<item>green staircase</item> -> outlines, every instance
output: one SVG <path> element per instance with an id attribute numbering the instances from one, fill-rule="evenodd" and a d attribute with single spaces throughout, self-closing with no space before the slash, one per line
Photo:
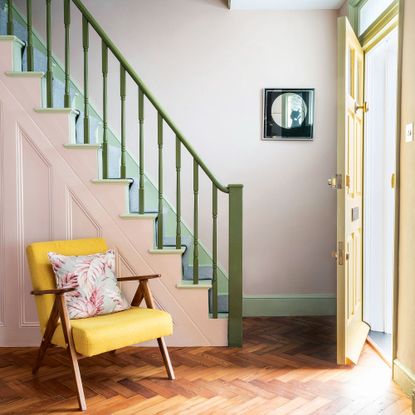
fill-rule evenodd
<path id="1" fill-rule="evenodd" d="M 129 215 L 155 215 L 155 249 L 183 249 L 183 279 L 192 284 L 198 284 L 203 280 L 211 280 L 212 288 L 209 292 L 211 318 L 217 318 L 223 313 L 228 313 L 229 325 L 228 334 L 230 346 L 242 345 L 242 185 L 222 185 L 203 162 L 136 73 L 80 0 L 62 0 L 64 5 L 64 18 L 62 22 L 52 21 L 52 8 L 58 0 L 46 0 L 46 41 L 42 41 L 32 27 L 32 0 L 26 0 L 26 10 L 17 10 L 11 1 L 0 0 L 0 35 L 15 35 L 25 43 L 22 61 L 22 71 L 40 71 L 46 74 L 45 106 L 57 108 L 70 107 L 76 110 L 76 141 L 79 145 L 96 143 L 101 145 L 101 156 L 100 175 L 102 179 L 130 179 Z M 91 29 L 97 33 L 102 42 L 101 52 L 102 62 L 103 106 L 100 112 L 89 103 L 89 38 Z M 146 141 L 144 136 L 145 108 L 149 103 L 157 112 L 158 176 L 156 185 L 145 174 L 144 148 Z M 110 53 L 119 61 L 120 72 L 121 137 L 117 137 L 108 126 L 108 79 L 109 71 L 108 60 Z M 212 183 L 212 245 L 210 250 L 204 247 L 199 238 L 199 221 L 208 219 L 199 217 L 199 176 L 205 173 Z M 71 77 L 69 69 L 76 63 L 70 61 L 70 31 L 73 6 L 82 14 L 82 34 L 84 87 L 80 88 Z M 127 128 L 125 110 L 127 77 L 137 85 L 139 136 L 138 154 L 136 158 L 126 150 Z M 181 216 L 181 175 L 182 151 L 187 151 L 193 159 L 193 227 L 186 226 Z M 175 135 L 176 189 L 176 199 L 174 204 L 167 202 L 164 194 L 163 165 L 165 129 L 170 129 Z M 229 198 L 229 243 L 228 276 L 218 262 L 218 192 L 226 193 Z M 59 24 L 65 27 L 65 62 L 61 65 L 53 54 L 53 27 Z"/>

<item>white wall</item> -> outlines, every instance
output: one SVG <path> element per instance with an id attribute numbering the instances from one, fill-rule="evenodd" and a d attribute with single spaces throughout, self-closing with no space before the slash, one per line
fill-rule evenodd
<path id="1" fill-rule="evenodd" d="M 330 254 L 335 247 L 336 235 L 335 192 L 327 187 L 327 181 L 336 171 L 336 25 L 337 11 L 270 12 L 228 11 L 225 2 L 218 0 L 135 0 L 85 0 L 86 5 L 121 50 L 211 169 L 223 183 L 244 183 L 244 290 L 246 294 L 335 293 L 335 263 Z M 261 142 L 262 89 L 266 87 L 314 87 L 316 91 L 314 142 Z M 210 190 L 203 183 L 201 235 L 209 247 L 210 221 Z M 91 61 L 91 91 L 95 102 L 100 105 L 101 84 L 100 71 L 100 55 L 96 53 Z M 173 153 L 166 159 L 166 187 L 168 199 L 175 201 Z M 54 30 L 59 39 L 54 45 L 62 46 L 62 33 L 58 29 L 62 24 L 62 9 L 57 4 L 54 11 Z M 81 49 L 72 48 L 72 58 L 74 75 L 81 80 Z M 191 178 L 185 181 L 187 200 L 184 213 L 186 221 L 191 224 Z M 155 158 L 149 147 L 147 168 L 151 177 L 157 178 Z M 80 22 L 73 22 L 72 45 L 80 45 Z M 35 6 L 35 24 L 44 19 L 43 6 Z M 131 102 L 129 120 L 136 123 L 135 102 Z M 118 107 L 118 85 L 114 80 L 112 95 Z M 225 262 L 226 245 L 221 243 L 221 261 Z M 92 38 L 91 49 L 99 53 L 98 42 Z M 148 133 L 148 140 L 155 142 L 154 134 Z M 165 149 L 173 152 L 173 145 Z M 135 139 L 135 129 L 130 135 Z"/>

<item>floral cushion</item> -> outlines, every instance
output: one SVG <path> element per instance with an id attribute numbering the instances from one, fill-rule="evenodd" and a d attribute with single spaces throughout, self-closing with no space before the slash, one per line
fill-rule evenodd
<path id="1" fill-rule="evenodd" d="M 121 311 L 130 308 L 129 304 L 119 288 L 115 274 L 115 252 L 109 249 L 107 252 L 84 256 L 66 256 L 51 252 L 47 253 L 51 264 L 56 277 L 57 288 L 62 288 L 73 287 L 77 289 L 65 294 L 66 303 L 70 319 L 75 319 L 84 318 Z"/>

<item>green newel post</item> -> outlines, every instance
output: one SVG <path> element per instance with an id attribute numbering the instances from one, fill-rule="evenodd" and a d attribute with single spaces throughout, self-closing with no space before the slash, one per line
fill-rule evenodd
<path id="1" fill-rule="evenodd" d="M 213 318 L 218 318 L 218 295 L 217 272 L 217 227 L 218 205 L 218 190 L 216 186 L 212 182 L 212 218 L 213 222 L 212 241 L 212 314 Z"/>
<path id="2" fill-rule="evenodd" d="M 242 313 L 242 304 L 243 266 L 242 262 L 243 248 L 243 201 L 242 197 L 243 193 L 243 186 L 239 184 L 233 184 L 228 186 L 229 190 L 229 307 L 228 330 L 228 346 L 241 347 L 243 342 Z"/>

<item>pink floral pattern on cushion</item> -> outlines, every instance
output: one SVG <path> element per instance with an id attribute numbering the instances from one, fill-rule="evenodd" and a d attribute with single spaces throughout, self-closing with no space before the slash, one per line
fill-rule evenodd
<path id="1" fill-rule="evenodd" d="M 65 294 L 66 303 L 70 319 L 75 319 L 84 318 L 121 311 L 130 308 L 129 304 L 118 286 L 115 274 L 115 252 L 109 249 L 107 252 L 84 256 L 66 256 L 52 252 L 48 253 L 49 260 L 52 266 L 56 278 L 57 288 L 76 288 L 76 290 Z"/>

